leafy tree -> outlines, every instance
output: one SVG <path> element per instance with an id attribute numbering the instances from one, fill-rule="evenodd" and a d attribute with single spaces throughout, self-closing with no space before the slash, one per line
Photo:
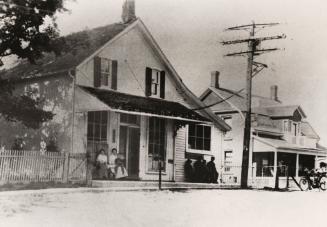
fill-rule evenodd
<path id="1" fill-rule="evenodd" d="M 37 59 L 41 58 L 44 52 L 51 52 L 53 51 L 58 52 L 57 47 L 53 41 L 59 36 L 58 27 L 57 28 L 55 13 L 58 12 L 66 11 L 63 5 L 64 0 L 8 0 L 6 1 L 0 2 L 0 25 L 0 57 L 15 55 L 20 58 L 27 59 L 32 63 L 35 64 Z"/>
<path id="2" fill-rule="evenodd" d="M 58 55 L 60 52 L 60 43 L 63 43 L 62 39 L 58 39 L 59 35 L 59 31 L 56 22 L 55 13 L 66 11 L 64 7 L 64 0 L 0 0 L 0 68 L 1 66 L 1 58 L 8 56 L 15 56 L 21 59 L 26 59 L 32 64 L 37 64 L 37 60 L 42 58 L 44 53 L 49 52 L 53 52 Z M 34 128 L 38 128 L 42 122 L 45 122 L 53 118 L 53 113 L 42 110 L 39 106 L 41 100 L 37 100 L 25 95 L 17 96 L 13 95 L 14 86 L 10 83 L 10 78 L 0 79 L 0 115 L 10 121 L 19 121 L 28 127 Z"/>

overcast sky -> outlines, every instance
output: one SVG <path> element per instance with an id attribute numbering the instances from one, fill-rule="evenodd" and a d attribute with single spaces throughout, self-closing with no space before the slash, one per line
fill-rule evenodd
<path id="1" fill-rule="evenodd" d="M 235 39 L 241 37 L 246 37 L 247 32 L 223 32 L 226 27 L 251 23 L 252 20 L 258 23 L 277 22 L 282 24 L 273 28 L 266 28 L 257 34 L 258 36 L 286 34 L 288 39 L 282 40 L 265 42 L 261 47 L 278 47 L 286 50 L 266 54 L 256 60 L 270 65 L 268 69 L 258 75 L 254 80 L 254 92 L 269 97 L 270 85 L 279 85 L 279 96 L 284 104 L 300 104 L 307 115 L 309 121 L 321 137 L 323 145 L 327 145 L 327 117 L 323 116 L 327 113 L 327 64 L 323 64 L 327 61 L 327 2 L 323 0 L 194 0 L 136 0 L 136 13 L 145 23 L 186 84 L 195 94 L 200 95 L 210 83 L 210 71 L 217 70 L 221 72 L 221 86 L 233 89 L 239 89 L 245 86 L 246 64 L 246 58 L 240 57 L 223 57 L 225 53 L 246 49 L 246 46 L 224 47 L 218 43 L 223 40 Z M 72 11 L 58 16 L 58 23 L 63 35 L 88 28 L 92 28 L 120 21 L 121 9 L 124 0 L 78 0 L 68 2 L 67 7 Z"/>

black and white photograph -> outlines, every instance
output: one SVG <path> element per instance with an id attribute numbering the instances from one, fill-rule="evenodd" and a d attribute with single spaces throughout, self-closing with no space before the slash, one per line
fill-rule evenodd
<path id="1" fill-rule="evenodd" d="M 319 0 L 38 0 L 0 0 L 0 226 L 7 227 L 154 227 L 281 227 L 324 226 L 326 221 L 327 187 L 327 120 L 324 116 L 327 107 L 327 2 Z"/>

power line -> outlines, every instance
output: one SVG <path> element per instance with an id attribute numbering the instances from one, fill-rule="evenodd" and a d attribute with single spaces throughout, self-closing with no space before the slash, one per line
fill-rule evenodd
<path id="1" fill-rule="evenodd" d="M 243 39 L 227 41 L 222 42 L 223 45 L 232 45 L 244 43 L 247 43 L 249 47 L 248 51 L 242 51 L 238 52 L 230 53 L 224 56 L 248 56 L 248 62 L 246 84 L 246 105 L 247 109 L 246 114 L 244 131 L 243 148 L 242 160 L 241 179 L 241 188 L 247 188 L 248 175 L 249 159 L 249 155 L 251 132 L 251 124 L 252 86 L 252 78 L 263 70 L 263 69 L 269 67 L 265 64 L 253 61 L 255 57 L 264 53 L 280 50 L 278 48 L 260 49 L 256 48 L 264 41 L 282 39 L 286 38 L 285 34 L 275 36 L 265 37 L 255 37 L 256 29 L 262 29 L 265 27 L 269 27 L 278 25 L 280 23 L 257 24 L 253 22 L 252 24 L 238 26 L 232 27 L 225 29 L 228 31 L 243 30 L 250 31 L 250 35 L 248 39 Z"/>
<path id="2" fill-rule="evenodd" d="M 241 89 L 235 93 L 234 93 L 228 97 L 213 103 L 199 108 L 191 109 L 194 110 L 201 110 L 209 108 L 216 105 L 224 102 L 239 94 L 246 89 L 244 88 Z"/>

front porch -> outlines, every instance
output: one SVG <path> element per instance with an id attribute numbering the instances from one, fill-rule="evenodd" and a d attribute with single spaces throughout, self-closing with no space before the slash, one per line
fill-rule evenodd
<path id="1" fill-rule="evenodd" d="M 159 185 L 158 181 L 110 181 L 92 180 L 92 187 L 95 188 L 102 188 L 116 190 L 128 190 L 126 191 L 135 190 L 157 190 L 159 189 Z M 216 184 L 200 183 L 173 182 L 168 182 L 164 181 L 161 185 L 161 189 L 168 190 L 175 190 L 198 189 L 224 189 L 239 188 L 239 185 Z"/>
<path id="2" fill-rule="evenodd" d="M 88 154 L 91 175 L 88 179 L 98 180 L 135 182 L 140 181 L 157 181 L 160 168 L 162 171 L 162 180 L 168 182 L 178 181 L 176 179 L 181 173 L 176 169 L 185 163 L 184 156 L 185 149 L 180 149 L 181 145 L 186 146 L 186 140 L 183 132 L 179 132 L 181 128 L 190 123 L 199 122 L 206 124 L 211 124 L 208 120 L 192 110 L 178 103 L 154 98 L 135 96 L 107 90 L 82 87 L 77 87 L 78 98 L 75 119 L 75 126 L 79 130 L 75 130 L 74 139 L 74 149 L 82 150 Z M 176 138 L 181 133 L 183 133 L 182 141 Z M 117 174 L 122 171 L 125 175 Z M 178 162 L 183 157 L 182 163 Z"/>

